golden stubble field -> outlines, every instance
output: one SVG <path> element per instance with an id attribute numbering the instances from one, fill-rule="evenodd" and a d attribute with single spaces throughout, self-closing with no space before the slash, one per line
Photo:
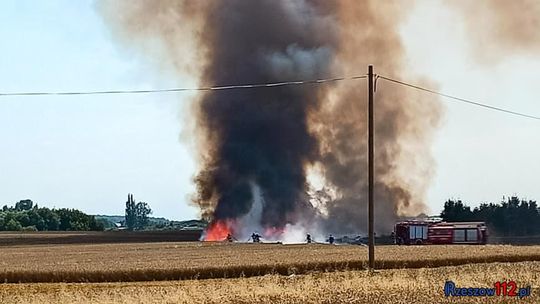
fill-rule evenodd
<path id="1" fill-rule="evenodd" d="M 334 303 L 508 303 L 540 303 L 540 262 L 520 262 L 518 263 L 486 263 L 434 268 L 380 270 L 371 275 L 366 271 L 347 271 L 327 273 L 313 273 L 305 275 L 268 275 L 259 277 L 243 278 L 173 281 L 120 283 L 55 283 L 9 284 L 0 285 L 0 303 L 33 303 L 38 304 L 61 303 L 189 303 Z M 446 280 L 452 280 L 460 287 L 492 287 L 494 282 L 502 280 L 515 280 L 519 287 L 532 286 L 532 296 L 520 299 L 498 297 L 444 298 L 443 287 Z"/>
<path id="2" fill-rule="evenodd" d="M 364 246 L 350 245 L 341 246 L 316 244 L 281 245 L 277 244 L 238 244 L 193 242 L 195 243 L 159 243 L 59 245 L 3 246 L 0 250 L 0 282 L 120 282 L 239 277 L 246 277 L 270 274 L 280 274 L 284 275 L 343 270 L 364 269 L 366 265 L 367 250 Z M 497 245 L 475 246 L 376 246 L 377 269 L 416 268 L 458 265 L 472 263 L 540 261 L 540 246 L 509 246 Z"/>

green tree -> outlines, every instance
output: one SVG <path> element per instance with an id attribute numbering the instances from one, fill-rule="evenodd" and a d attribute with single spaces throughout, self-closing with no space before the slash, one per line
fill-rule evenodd
<path id="1" fill-rule="evenodd" d="M 38 231 L 40 231 L 46 230 L 46 224 L 45 222 L 39 213 L 37 208 L 33 208 L 33 209 L 26 211 L 29 221 L 33 227 L 34 226 Z"/>
<path id="2" fill-rule="evenodd" d="M 97 220 L 95 217 L 96 216 L 89 216 L 89 230 L 92 231 L 103 231 L 105 228 L 105 226 L 102 221 Z"/>
<path id="3" fill-rule="evenodd" d="M 28 215 L 26 211 L 20 211 L 15 213 L 15 218 L 23 227 L 28 226 L 29 226 L 32 224 Z"/>
<path id="4" fill-rule="evenodd" d="M 152 212 L 152 211 L 147 203 L 143 202 L 140 202 L 136 204 L 136 228 L 140 230 L 147 226 L 149 221 L 148 217 Z"/>
<path id="5" fill-rule="evenodd" d="M 19 230 L 19 225 L 27 231 L 34 231 L 32 230 L 44 231 L 69 230 L 74 231 L 78 230 L 83 231 L 93 230 L 100 231 L 104 230 L 103 223 L 96 221 L 94 216 L 88 215 L 76 209 L 56 209 L 40 208 L 30 200 L 22 200 L 13 208 L 6 206 L 0 210 L 0 230 Z"/>
<path id="6" fill-rule="evenodd" d="M 489 227 L 495 234 L 503 236 L 518 236 L 535 235 L 540 234 L 540 212 L 537 203 L 533 201 L 520 200 L 517 196 L 512 196 L 497 204 L 493 203 L 486 204 L 486 203 L 481 204 L 471 212 L 470 207 L 466 206 L 460 201 L 447 201 L 441 214 L 442 218 L 447 221 L 462 221 L 481 220 L 486 222 Z"/>
<path id="7" fill-rule="evenodd" d="M 441 218 L 446 221 L 452 222 L 453 221 L 468 221 L 473 220 L 474 216 L 469 206 L 464 205 L 464 203 L 460 200 L 455 201 L 453 200 L 449 200 L 445 202 L 443 211 L 441 213 Z"/>
<path id="8" fill-rule="evenodd" d="M 135 229 L 139 230 L 144 229 L 148 225 L 149 221 L 148 217 L 152 212 L 152 211 L 147 203 L 143 202 L 136 203 L 133 198 L 133 194 L 128 194 L 128 201 L 126 202 L 125 217 L 125 221 L 126 227 L 130 230 L 135 230 Z"/>
<path id="9" fill-rule="evenodd" d="M 32 209 L 33 205 L 33 204 L 32 200 L 26 199 L 27 200 L 22 200 L 16 203 L 15 206 L 15 210 L 17 211 L 21 211 L 28 210 Z"/>
<path id="10" fill-rule="evenodd" d="M 59 230 L 60 223 L 60 219 L 58 214 L 50 209 L 46 208 L 39 208 L 37 211 L 44 223 L 45 228 L 40 230 L 56 231 Z"/>
<path id="11" fill-rule="evenodd" d="M 54 211 L 58 214 L 60 221 L 59 226 L 59 230 L 66 231 L 82 231 L 99 230 L 103 230 L 103 226 L 97 224 L 95 217 L 86 214 L 78 210 L 74 209 L 59 209 Z"/>
<path id="12" fill-rule="evenodd" d="M 137 224 L 137 219 L 136 206 L 135 202 L 133 198 L 133 194 L 128 194 L 128 201 L 126 202 L 125 215 L 125 223 L 126 227 L 130 230 L 134 230 Z"/>
<path id="13" fill-rule="evenodd" d="M 6 223 L 5 228 L 6 231 L 21 231 L 22 229 L 22 225 L 17 221 L 13 218 Z"/>

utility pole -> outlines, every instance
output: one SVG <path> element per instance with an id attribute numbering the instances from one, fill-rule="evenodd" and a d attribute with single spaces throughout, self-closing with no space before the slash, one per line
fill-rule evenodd
<path id="1" fill-rule="evenodd" d="M 374 186 L 374 124 L 373 120 L 374 116 L 374 83 L 373 66 L 369 64 L 368 69 L 368 249 L 369 269 L 374 271 L 374 215 L 373 208 Z"/>

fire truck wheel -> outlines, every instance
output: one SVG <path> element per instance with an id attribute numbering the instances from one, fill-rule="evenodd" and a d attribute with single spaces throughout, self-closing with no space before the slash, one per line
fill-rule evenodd
<path id="1" fill-rule="evenodd" d="M 423 241 L 422 243 L 422 240 L 418 239 L 420 240 L 416 240 L 415 244 L 418 245 L 422 245 Z"/>
<path id="2" fill-rule="evenodd" d="M 399 245 L 403 245 L 403 243 L 404 243 L 402 238 L 398 237 L 396 241 L 397 244 Z"/>

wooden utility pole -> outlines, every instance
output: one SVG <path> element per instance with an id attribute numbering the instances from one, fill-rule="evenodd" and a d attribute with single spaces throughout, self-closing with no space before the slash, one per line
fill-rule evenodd
<path id="1" fill-rule="evenodd" d="M 369 64 L 368 69 L 368 248 L 369 270 L 374 270 L 374 216 L 373 208 L 374 186 L 374 124 L 373 120 L 374 116 L 374 83 L 373 66 Z"/>

